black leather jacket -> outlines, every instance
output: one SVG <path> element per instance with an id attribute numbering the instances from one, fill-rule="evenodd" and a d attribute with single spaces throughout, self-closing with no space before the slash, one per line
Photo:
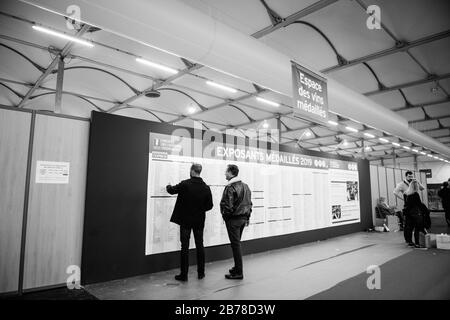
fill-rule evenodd
<path id="1" fill-rule="evenodd" d="M 224 190 L 222 198 L 220 203 L 220 207 L 223 219 L 226 220 L 236 218 L 245 218 L 249 220 L 252 210 L 251 192 L 247 184 L 246 184 L 241 181 L 236 181 L 226 186 Z"/>

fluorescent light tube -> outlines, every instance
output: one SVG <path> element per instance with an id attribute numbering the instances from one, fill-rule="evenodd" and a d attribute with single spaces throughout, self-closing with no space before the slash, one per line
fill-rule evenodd
<path id="1" fill-rule="evenodd" d="M 271 106 L 278 107 L 280 106 L 280 104 L 266 99 L 260 97 L 256 97 L 256 100 L 260 102 L 264 103 Z"/>
<path id="2" fill-rule="evenodd" d="M 233 93 L 236 93 L 237 91 L 236 89 L 225 86 L 208 80 L 206 83 L 211 86 Z"/>
<path id="3" fill-rule="evenodd" d="M 140 58 L 136 58 L 137 63 L 138 62 L 146 65 L 160 70 L 165 71 L 172 74 L 177 74 L 178 72 L 178 70 L 165 66 Z"/>
<path id="4" fill-rule="evenodd" d="M 35 30 L 51 35 L 67 40 L 71 41 L 90 47 L 95 47 L 93 46 L 95 45 L 88 41 L 72 36 L 45 28 L 40 26 L 35 25 L 31 27 Z"/>

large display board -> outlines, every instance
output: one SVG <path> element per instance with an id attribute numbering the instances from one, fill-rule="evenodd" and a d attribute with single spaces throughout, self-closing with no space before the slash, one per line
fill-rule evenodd
<path id="1" fill-rule="evenodd" d="M 203 167 L 202 178 L 211 188 L 214 206 L 206 215 L 204 238 L 205 247 L 229 243 L 226 229 L 220 213 L 219 203 L 225 186 L 227 182 L 224 175 L 227 164 L 235 164 L 240 168 L 239 177 L 248 184 L 252 192 L 253 210 L 249 226 L 243 234 L 243 240 L 249 240 L 360 222 L 359 183 L 357 162 L 325 158 L 240 145 L 210 142 L 206 145 L 200 144 L 201 152 L 194 152 L 196 144 L 193 138 L 152 132 L 149 135 L 149 150 L 145 255 L 175 251 L 179 250 L 179 227 L 169 221 L 177 196 L 168 194 L 165 188 L 167 184 L 176 184 L 189 177 L 189 170 L 192 163 L 201 163 Z M 195 246 L 191 237 L 191 246 Z"/>
<path id="2" fill-rule="evenodd" d="M 248 254 L 268 251 L 343 235 L 364 230 L 372 226 L 369 165 L 368 160 L 356 159 L 304 149 L 304 154 L 298 154 L 299 150 L 283 145 L 278 146 L 279 153 L 271 143 L 235 137 L 219 132 L 215 133 L 162 123 L 136 119 L 93 111 L 90 129 L 89 156 L 83 238 L 82 269 L 82 284 L 89 284 L 166 270 L 179 267 L 179 250 L 146 255 L 146 242 L 149 235 L 147 231 L 149 198 L 148 175 L 154 164 L 169 161 L 174 156 L 188 156 L 179 152 L 165 155 L 162 149 L 158 160 L 154 149 L 150 150 L 149 133 L 191 137 L 192 143 L 201 145 L 188 153 L 204 161 L 203 177 L 209 185 L 217 184 L 214 199 L 215 208 L 207 213 L 207 223 L 212 223 L 213 230 L 209 225 L 205 230 L 206 238 L 221 242 L 225 230 L 218 212 L 219 199 L 226 181 L 224 175 L 226 164 L 236 161 L 241 169 L 240 175 L 248 184 L 262 181 L 261 185 L 272 189 L 257 189 L 252 185 L 253 194 L 254 200 L 254 210 L 251 221 L 254 225 L 244 231 L 243 253 Z M 188 168 L 193 159 L 188 157 L 189 164 L 168 166 L 162 166 L 151 179 L 160 190 L 169 182 L 174 183 L 188 177 Z M 210 245 L 205 248 L 206 261 L 229 259 L 232 253 L 227 242 L 221 245 Z M 178 243 L 178 227 L 169 221 L 173 209 L 168 205 L 156 223 L 174 228 L 171 237 Z M 286 224 L 293 225 L 292 233 L 264 236 L 265 228 L 258 234 L 256 225 L 262 209 L 258 207 L 264 206 L 264 222 L 270 235 L 275 234 L 278 227 L 281 232 L 290 232 Z M 297 173 L 288 180 L 281 174 L 275 174 L 266 179 L 264 170 L 275 170 L 277 158 L 282 162 L 279 169 Z M 346 221 L 358 205 L 361 213 L 360 222 Z M 335 220 L 332 215 L 332 203 L 328 203 L 327 208 L 321 204 L 328 199 L 335 205 L 342 205 L 339 218 L 339 207 L 335 207 Z M 290 194 L 284 189 L 285 181 L 291 181 L 292 186 L 299 189 Z M 289 201 L 301 208 L 302 215 L 297 219 L 295 207 L 289 213 Z M 284 214 L 293 216 L 291 220 L 272 222 Z M 350 192 L 357 185 L 350 183 L 347 190 L 347 181 L 358 182 L 358 193 Z M 209 141 L 224 141 L 220 150 Z M 323 188 L 319 178 L 329 182 L 329 188 Z M 246 165 L 252 167 L 258 165 L 261 170 L 245 170 Z M 166 232 L 160 234 L 163 244 L 167 243 Z M 322 228 L 324 221 L 329 221 L 331 214 L 331 226 Z M 205 163 L 211 160 L 220 160 L 219 164 L 211 165 Z M 153 237 L 153 250 L 157 250 L 158 240 Z M 195 264 L 195 253 L 193 249 L 191 262 Z M 251 163 L 263 155 L 265 160 Z M 266 191 L 260 197 L 256 191 Z M 310 216 L 310 210 L 319 213 Z M 161 192 L 161 196 L 171 196 Z M 196 155 L 195 150 L 202 150 Z M 330 192 L 337 196 L 331 197 Z"/>

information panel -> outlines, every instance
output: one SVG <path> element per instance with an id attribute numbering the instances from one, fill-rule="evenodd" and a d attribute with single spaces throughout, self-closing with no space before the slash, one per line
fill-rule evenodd
<path id="1" fill-rule="evenodd" d="M 249 227 L 245 228 L 242 241 L 360 222 L 359 184 L 357 163 L 305 155 L 217 143 L 212 142 L 206 147 L 208 151 L 199 156 L 193 156 L 193 139 L 150 132 L 150 148 L 148 174 L 146 236 L 146 255 L 179 250 L 179 226 L 169 221 L 177 196 L 168 194 L 165 188 L 168 183 L 174 185 L 189 177 L 189 170 L 192 163 L 201 163 L 203 167 L 201 177 L 211 188 L 214 206 L 206 215 L 204 235 L 204 246 L 211 246 L 229 243 L 226 228 L 221 216 L 219 204 L 226 183 L 225 172 L 227 164 L 236 164 L 239 168 L 239 178 L 251 187 L 253 208 Z M 195 245 L 191 236 L 191 248 Z"/>

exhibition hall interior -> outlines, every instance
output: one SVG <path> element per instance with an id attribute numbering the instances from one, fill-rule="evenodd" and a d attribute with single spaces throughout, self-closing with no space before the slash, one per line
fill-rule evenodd
<path id="1" fill-rule="evenodd" d="M 450 300 L 450 2 L 446 0 L 124 0 L 1 0 L 0 5 L 0 287 L 0 300 L 209 300 L 229 302 L 283 300 Z"/>

